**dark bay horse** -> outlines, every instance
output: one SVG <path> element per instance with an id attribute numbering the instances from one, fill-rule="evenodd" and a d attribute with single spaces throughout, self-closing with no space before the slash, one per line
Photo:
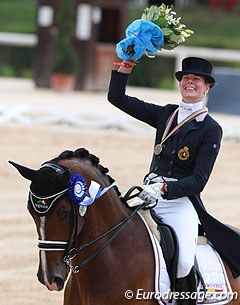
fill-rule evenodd
<path id="1" fill-rule="evenodd" d="M 99 164 L 99 159 L 82 148 L 75 151 L 65 151 L 56 158 L 43 164 L 38 170 L 33 170 L 10 161 L 17 169 L 23 177 L 31 181 L 28 205 L 28 209 L 36 224 L 39 242 L 39 259 L 38 280 L 50 290 L 61 291 L 67 279 L 64 295 L 64 305 L 88 305 L 92 304 L 107 305 L 137 304 L 141 302 L 135 298 L 138 289 L 148 292 L 154 291 L 154 258 L 149 236 L 143 222 L 137 214 L 132 215 L 132 211 L 123 205 L 119 197 L 119 192 L 112 179 L 107 174 L 108 170 Z M 155 305 L 159 303 L 154 299 L 144 300 L 144 304 Z M 79 206 L 78 202 L 84 201 L 85 205 Z M 86 192 L 92 188 L 91 196 Z M 131 290 L 131 291 L 127 297 L 124 293 Z M 102 193 L 99 198 L 99 189 Z"/>
<path id="2" fill-rule="evenodd" d="M 111 305 L 136 304 L 143 303 L 147 305 L 155 305 L 159 302 L 153 298 L 137 299 L 136 296 L 139 289 L 147 293 L 154 292 L 154 256 L 148 232 L 139 215 L 125 206 L 120 199 L 120 193 L 114 183 L 113 179 L 107 174 L 108 170 L 99 164 L 99 159 L 83 148 L 73 151 L 65 151 L 56 158 L 45 163 L 36 171 L 10 161 L 17 169 L 23 177 L 31 181 L 28 204 L 28 209 L 36 224 L 39 242 L 39 267 L 37 275 L 40 282 L 50 290 L 62 291 L 66 281 L 64 296 L 64 305 Z M 234 298 L 229 304 L 233 305 L 240 305 L 240 278 L 234 279 L 228 266 L 224 263 L 233 292 L 238 293 L 238 298 Z"/>

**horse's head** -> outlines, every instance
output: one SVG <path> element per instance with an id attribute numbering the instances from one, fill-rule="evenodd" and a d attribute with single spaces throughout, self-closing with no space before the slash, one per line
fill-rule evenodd
<path id="1" fill-rule="evenodd" d="M 77 237 L 81 232 L 85 223 L 85 214 L 88 206 L 98 197 L 105 183 L 98 178 L 97 171 L 93 170 L 94 158 L 96 158 L 95 163 L 99 161 L 95 156 L 91 155 L 84 149 L 79 149 L 75 152 L 65 151 L 56 158 L 43 164 L 38 170 L 34 170 L 15 163 L 11 161 L 10 162 L 19 172 L 23 177 L 31 181 L 28 202 L 28 209 L 35 222 L 38 234 L 39 259 L 38 279 L 42 284 L 46 285 L 49 290 L 61 290 L 67 278 L 68 273 L 71 266 L 71 254 L 76 247 Z M 107 172 L 107 169 L 100 167 L 103 171 Z M 91 168 L 88 167 L 91 162 Z"/>

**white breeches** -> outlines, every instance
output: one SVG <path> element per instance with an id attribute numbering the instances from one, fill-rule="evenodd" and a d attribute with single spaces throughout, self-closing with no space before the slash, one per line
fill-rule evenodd
<path id="1" fill-rule="evenodd" d="M 154 209 L 157 214 L 162 218 L 165 223 L 172 226 L 176 232 L 178 238 L 179 244 L 179 257 L 177 274 L 177 278 L 181 278 L 188 275 L 194 263 L 198 233 L 198 217 L 196 212 L 191 202 L 188 197 L 184 197 L 172 200 L 166 200 L 159 196 L 158 204 Z"/>

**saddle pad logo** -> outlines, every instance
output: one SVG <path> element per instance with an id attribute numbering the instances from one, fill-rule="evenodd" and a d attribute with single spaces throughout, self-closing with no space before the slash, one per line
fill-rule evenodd
<path id="1" fill-rule="evenodd" d="M 184 161 L 188 160 L 190 156 L 189 147 L 186 146 L 184 147 L 178 151 L 178 156 L 180 160 Z"/>
<path id="2" fill-rule="evenodd" d="M 223 285 L 210 284 L 206 284 L 205 287 L 207 291 L 207 292 L 214 293 L 219 293 L 224 292 L 224 290 Z"/>

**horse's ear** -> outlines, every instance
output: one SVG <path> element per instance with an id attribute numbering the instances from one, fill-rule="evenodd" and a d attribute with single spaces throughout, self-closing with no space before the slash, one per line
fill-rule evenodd
<path id="1" fill-rule="evenodd" d="M 31 169 L 18 164 L 12 161 L 8 161 L 10 164 L 14 166 L 23 177 L 31 181 L 32 181 L 35 176 L 36 172 L 36 170 Z"/>
<path id="2" fill-rule="evenodd" d="M 64 172 L 57 176 L 58 182 L 65 187 L 68 187 L 69 186 L 70 176 L 71 178 L 71 174 L 68 170 Z"/>

